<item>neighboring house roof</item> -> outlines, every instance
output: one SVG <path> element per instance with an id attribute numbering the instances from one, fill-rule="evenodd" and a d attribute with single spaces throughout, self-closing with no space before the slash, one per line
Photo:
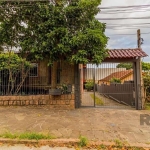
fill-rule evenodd
<path id="1" fill-rule="evenodd" d="M 114 58 L 112 59 L 117 58 L 133 58 L 140 57 L 144 57 L 149 56 L 143 51 L 141 50 L 143 49 L 136 48 L 134 49 L 114 49 L 108 50 L 108 54 L 109 54 L 107 58 Z"/>
<path id="2" fill-rule="evenodd" d="M 133 70 L 131 69 L 132 70 L 128 70 L 115 72 L 104 78 L 98 81 L 105 81 L 109 82 L 112 78 L 117 78 L 121 80 L 125 78 L 133 73 Z"/>

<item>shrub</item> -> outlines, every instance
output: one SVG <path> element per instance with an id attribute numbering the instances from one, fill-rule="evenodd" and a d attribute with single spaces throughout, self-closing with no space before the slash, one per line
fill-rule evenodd
<path id="1" fill-rule="evenodd" d="M 87 80 L 86 85 L 85 83 L 85 87 L 88 91 L 93 89 L 94 85 L 94 84 L 93 80 Z"/>
<path id="2" fill-rule="evenodd" d="M 80 139 L 79 144 L 80 148 L 81 147 L 87 146 L 88 142 L 88 139 L 86 137 L 82 136 L 80 136 L 79 139 Z"/>
<path id="3" fill-rule="evenodd" d="M 147 102 L 150 102 L 150 76 L 148 72 L 144 72 L 146 73 L 143 73 L 143 80 L 144 86 L 145 100 L 146 100 L 145 103 L 146 101 L 145 105 L 145 109 L 149 109 L 150 107 L 147 106 Z"/>
<path id="4" fill-rule="evenodd" d="M 113 78 L 109 81 L 112 83 L 121 83 L 121 80 L 117 78 Z"/>

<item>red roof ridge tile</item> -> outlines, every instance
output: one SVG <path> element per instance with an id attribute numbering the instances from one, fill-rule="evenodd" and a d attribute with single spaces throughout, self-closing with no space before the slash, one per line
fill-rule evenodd
<path id="1" fill-rule="evenodd" d="M 128 48 L 126 49 L 109 49 L 108 52 L 109 56 L 107 58 L 117 59 L 118 58 L 133 58 L 140 57 L 144 57 L 149 56 L 140 48 L 134 48 L 130 49 L 132 48 Z"/>

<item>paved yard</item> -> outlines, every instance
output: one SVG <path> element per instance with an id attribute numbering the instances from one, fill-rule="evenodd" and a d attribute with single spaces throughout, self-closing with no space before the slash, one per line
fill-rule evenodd
<path id="1" fill-rule="evenodd" d="M 127 106 L 119 103 L 113 100 L 108 98 L 101 95 L 97 92 L 95 92 L 95 95 L 101 99 L 104 104 L 104 105 L 101 106 L 99 105 L 96 106 L 104 107 L 115 108 L 134 109 L 130 106 Z M 94 106 L 94 101 L 90 95 L 94 93 L 92 92 L 90 92 L 84 91 L 82 97 L 82 101 L 81 105 L 84 106 Z"/>
<path id="2" fill-rule="evenodd" d="M 74 110 L 52 110 L 47 107 L 0 107 L 0 131 L 1 133 L 5 131 L 18 132 L 31 131 L 47 133 L 48 132 L 54 135 L 58 138 L 78 138 L 80 134 L 85 136 L 91 140 L 108 141 L 117 139 L 134 143 L 146 143 L 150 142 L 150 126 L 146 125 L 140 125 L 140 114 L 150 114 L 150 111 L 125 110 L 121 109 L 96 108 L 82 108 Z"/>

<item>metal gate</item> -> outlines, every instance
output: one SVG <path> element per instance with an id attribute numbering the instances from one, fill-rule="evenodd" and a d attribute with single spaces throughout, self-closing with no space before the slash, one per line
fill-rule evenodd
<path id="1" fill-rule="evenodd" d="M 81 100 L 81 106 L 105 107 L 112 108 L 127 108 L 127 109 L 136 107 L 135 106 L 135 97 L 133 75 L 133 69 L 131 68 L 120 68 L 118 64 L 120 63 L 102 63 L 101 65 L 95 66 L 97 65 L 88 64 L 81 69 L 81 71 L 83 75 L 83 90 Z"/>

